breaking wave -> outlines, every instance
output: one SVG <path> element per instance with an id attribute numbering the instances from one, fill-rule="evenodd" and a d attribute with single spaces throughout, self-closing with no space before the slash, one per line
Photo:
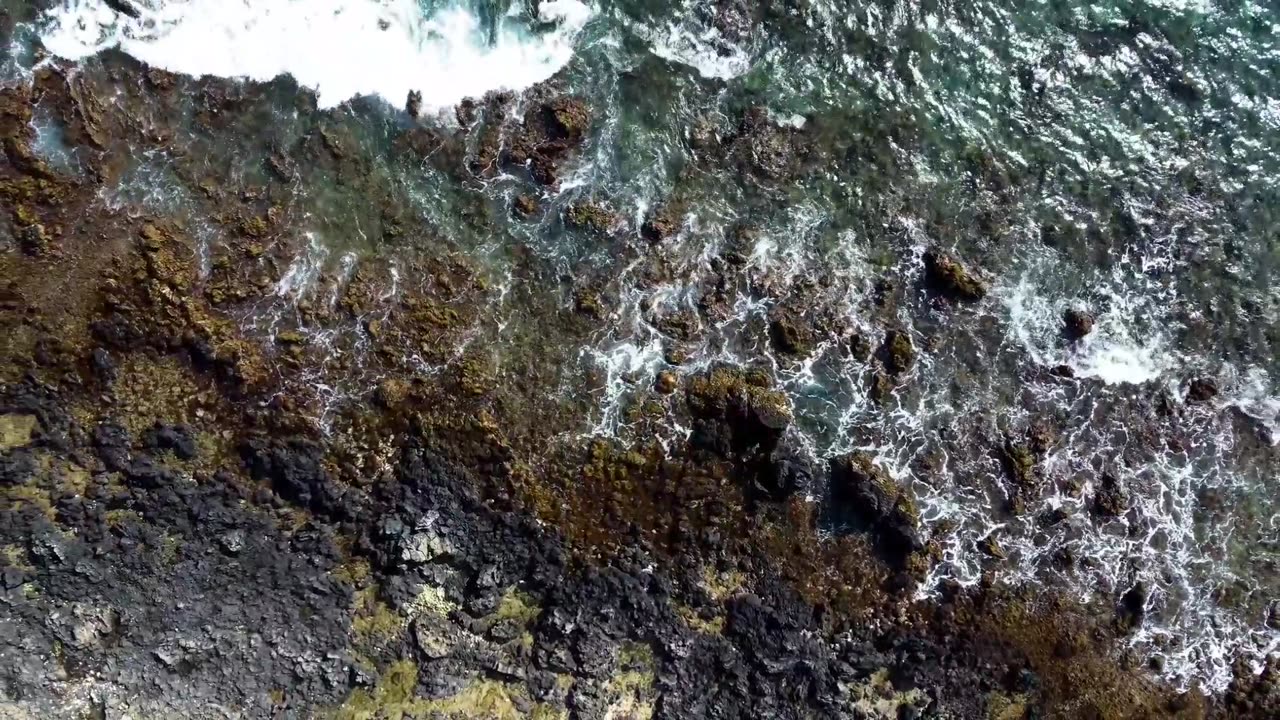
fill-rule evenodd
<path id="1" fill-rule="evenodd" d="M 358 96 L 378 96 L 395 105 L 403 103 L 411 90 L 421 92 L 425 110 L 447 108 L 466 98 L 497 90 L 519 90 L 548 79 L 568 63 L 574 54 L 574 42 L 594 11 L 577 0 L 553 0 L 539 4 L 536 17 L 529 17 L 522 4 L 513 4 L 501 14 L 454 2 L 436 4 L 405 0 L 137 0 L 70 0 L 47 17 L 40 38 L 49 53 L 76 61 L 114 47 L 152 66 L 192 76 L 212 75 L 265 81 L 286 74 L 316 91 L 320 107 L 332 107 Z M 112 9 L 112 5 L 129 9 L 128 14 Z"/>

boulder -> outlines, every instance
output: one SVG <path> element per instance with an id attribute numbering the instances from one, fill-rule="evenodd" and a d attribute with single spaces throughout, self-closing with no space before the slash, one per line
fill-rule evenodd
<path id="1" fill-rule="evenodd" d="M 879 352 L 880 358 L 886 369 L 892 374 L 896 375 L 906 372 L 913 365 L 915 358 L 915 350 L 909 336 L 905 331 L 897 329 L 891 329 L 885 333 L 884 341 Z"/>
<path id="2" fill-rule="evenodd" d="M 987 285 L 954 256 L 934 247 L 924 254 L 925 278 L 927 286 L 935 292 L 950 299 L 970 302 L 979 300 L 986 296 L 988 289 Z"/>
<path id="3" fill-rule="evenodd" d="M 895 562 L 902 562 L 913 552 L 923 549 L 924 544 L 919 531 L 919 513 L 913 498 L 906 490 L 897 485 L 884 469 L 876 465 L 867 453 L 856 452 L 831 460 L 829 467 L 832 499 L 838 509 L 847 510 L 858 520 L 866 524 L 877 537 L 885 554 Z"/>
<path id="4" fill-rule="evenodd" d="M 1215 381 L 1209 378 L 1195 378 L 1189 383 L 1186 397 L 1188 402 L 1195 403 L 1207 403 L 1216 398 L 1219 393 L 1219 389 Z"/>
<path id="5" fill-rule="evenodd" d="M 770 323 L 769 334 L 772 346 L 776 351 L 786 355 L 799 356 L 806 356 L 813 352 L 815 343 L 812 330 L 802 318 L 792 313 L 783 312 L 776 315 Z"/>
<path id="6" fill-rule="evenodd" d="M 1083 310 L 1074 308 L 1066 310 L 1063 316 L 1063 332 L 1066 338 L 1071 341 L 1079 341 L 1092 332 L 1095 322 L 1093 316 Z"/>

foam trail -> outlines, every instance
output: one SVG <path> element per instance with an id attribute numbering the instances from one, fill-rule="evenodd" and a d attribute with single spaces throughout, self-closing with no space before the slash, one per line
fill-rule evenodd
<path id="1" fill-rule="evenodd" d="M 490 30 L 471 8 L 449 3 L 429 10 L 416 0 L 132 0 L 140 15 L 135 19 L 117 13 L 100 0 L 68 0 L 45 19 L 40 38 L 48 52 L 75 61 L 114 47 L 154 67 L 192 76 L 210 75 L 265 81 L 287 74 L 316 91 L 320 107 L 330 108 L 357 96 L 376 95 L 395 105 L 403 103 L 411 90 L 422 92 L 424 109 L 433 110 L 451 107 L 463 99 L 497 90 L 519 90 L 550 78 L 572 59 L 576 37 L 594 12 L 578 0 L 553 0 L 539 5 L 539 21 L 556 24 L 554 29 L 534 34 L 509 12 Z"/>

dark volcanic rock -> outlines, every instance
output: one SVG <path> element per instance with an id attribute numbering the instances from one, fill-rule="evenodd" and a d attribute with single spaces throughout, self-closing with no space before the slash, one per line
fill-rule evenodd
<path id="1" fill-rule="evenodd" d="M 147 432 L 144 441 L 152 451 L 172 451 L 177 458 L 184 460 L 191 460 L 196 458 L 200 452 L 196 442 L 193 428 L 185 424 L 169 425 L 159 424 Z"/>
<path id="2" fill-rule="evenodd" d="M 848 511 L 878 536 L 881 548 L 900 565 L 910 553 L 923 549 L 923 542 L 918 530 L 919 516 L 914 500 L 909 493 L 895 483 L 882 468 L 876 466 L 871 457 L 863 453 L 856 453 L 831 460 L 829 470 L 832 500 L 837 507 Z"/>
<path id="3" fill-rule="evenodd" d="M 332 480 L 322 462 L 320 446 L 305 440 L 282 441 L 264 438 L 255 438 L 242 443 L 241 454 L 251 476 L 269 482 L 273 490 L 284 499 L 340 520 L 351 515 L 343 492 Z"/>
<path id="4" fill-rule="evenodd" d="M 1219 393 L 1218 387 L 1215 381 L 1209 378 L 1196 378 L 1189 383 L 1187 393 L 1187 401 L 1194 403 L 1208 403 L 1215 399 Z"/>
<path id="5" fill-rule="evenodd" d="M 904 330 L 890 329 L 886 334 L 878 354 L 881 361 L 889 372 L 896 375 L 906 372 L 914 364 L 915 356 L 915 349 L 908 334 Z"/>
<path id="6" fill-rule="evenodd" d="M 1117 628 L 1123 633 L 1129 633 L 1137 630 L 1141 625 L 1145 617 L 1145 607 L 1148 599 L 1149 591 L 1145 584 L 1141 582 L 1137 582 L 1121 596 L 1116 612 L 1116 620 Z"/>
<path id="7" fill-rule="evenodd" d="M 1073 308 L 1066 311 L 1063 317 L 1063 332 L 1069 341 L 1079 341 L 1093 331 L 1094 317 L 1085 311 Z"/>
<path id="8" fill-rule="evenodd" d="M 411 90 L 408 94 L 405 107 L 406 113 L 412 118 L 416 118 L 420 116 L 423 99 L 421 92 L 417 90 Z"/>
<path id="9" fill-rule="evenodd" d="M 793 128 L 780 127 L 770 120 L 766 108 L 754 107 L 745 112 L 730 151 L 741 169 L 755 178 L 770 181 L 779 181 L 797 175 L 808 152 L 808 147 L 801 133 Z"/>
<path id="10" fill-rule="evenodd" d="M 963 301 L 974 301 L 982 299 L 988 292 L 987 285 L 953 256 L 937 248 L 932 248 L 924 254 L 925 280 L 928 287 L 939 294 L 951 299 Z"/>
<path id="11" fill-rule="evenodd" d="M 141 17 L 139 10 L 133 6 L 131 0 L 105 0 L 106 5 L 113 10 L 130 18 L 137 19 Z"/>
<path id="12" fill-rule="evenodd" d="M 591 114 L 584 100 L 574 97 L 560 97 L 531 107 L 525 114 L 521 131 L 513 140 L 506 159 L 508 163 L 527 166 L 533 178 L 541 184 L 552 187 L 558 186 L 559 165 L 584 141 L 591 124 Z"/>
<path id="13" fill-rule="evenodd" d="M 539 206 L 538 201 L 530 195 L 524 194 L 517 196 L 513 204 L 513 211 L 518 217 L 528 218 L 533 216 L 538 212 Z"/>
<path id="14" fill-rule="evenodd" d="M 769 329 L 770 340 L 773 346 L 778 352 L 789 355 L 805 356 L 812 352 L 815 344 L 812 330 L 802 318 L 794 314 L 784 312 L 779 314 L 770 322 Z"/>
<path id="15" fill-rule="evenodd" d="M 661 242 L 667 240 L 678 232 L 680 228 L 680 217 L 671 206 L 663 206 L 652 212 L 644 222 L 641 228 L 641 233 L 643 237 L 651 242 Z"/>
<path id="16" fill-rule="evenodd" d="M 1129 504 L 1129 499 L 1119 479 L 1110 473 L 1105 473 L 1101 476 L 1099 487 L 1094 496 L 1092 510 L 1100 516 L 1111 518 L 1123 516 L 1128 510 Z"/>

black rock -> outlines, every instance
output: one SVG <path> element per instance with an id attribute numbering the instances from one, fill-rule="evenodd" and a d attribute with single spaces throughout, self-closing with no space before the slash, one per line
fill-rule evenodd
<path id="1" fill-rule="evenodd" d="M 1064 326 L 1063 331 L 1067 339 L 1074 342 L 1082 339 L 1092 331 L 1094 324 L 1094 317 L 1085 311 L 1073 308 L 1066 311 L 1063 317 Z"/>
<path id="2" fill-rule="evenodd" d="M 1189 383 L 1187 393 L 1187 401 L 1194 403 L 1207 403 L 1216 398 L 1219 393 L 1219 388 L 1214 380 L 1207 378 L 1196 378 Z"/>
<path id="3" fill-rule="evenodd" d="M 141 17 L 139 10 L 135 7 L 127 0 L 105 0 L 106 6 L 115 11 L 130 18 L 137 19 Z"/>
<path id="4" fill-rule="evenodd" d="M 195 431 L 189 426 L 184 424 L 172 425 L 158 424 L 146 433 L 144 440 L 148 448 L 154 451 L 172 450 L 173 454 L 183 460 L 192 460 L 198 456 L 199 450 L 194 437 Z"/>

